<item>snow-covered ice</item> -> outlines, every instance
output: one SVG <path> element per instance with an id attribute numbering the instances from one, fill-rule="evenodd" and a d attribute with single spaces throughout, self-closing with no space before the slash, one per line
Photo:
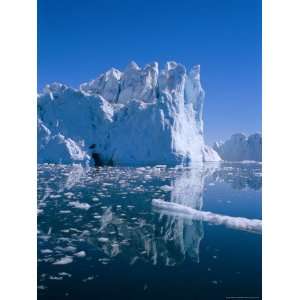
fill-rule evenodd
<path id="1" fill-rule="evenodd" d="M 68 164 L 73 163 L 96 164 L 137 165 L 149 165 L 164 164 L 173 165 L 192 162 L 219 161 L 220 158 L 216 152 L 205 144 L 203 132 L 203 109 L 204 93 L 200 80 L 200 66 L 195 66 L 188 72 L 184 66 L 175 62 L 167 62 L 164 68 L 160 70 L 157 63 L 150 64 L 142 68 L 132 61 L 123 72 L 113 68 L 91 81 L 80 85 L 80 89 L 75 89 L 60 83 L 53 83 L 46 86 L 44 90 L 38 97 L 38 163 L 57 163 Z"/>
<path id="2" fill-rule="evenodd" d="M 223 160 L 230 161 L 262 161 L 262 137 L 260 133 L 257 133 L 247 136 L 241 133 L 237 133 L 232 135 L 230 139 L 224 142 L 214 142 L 213 148 L 219 155 Z"/>

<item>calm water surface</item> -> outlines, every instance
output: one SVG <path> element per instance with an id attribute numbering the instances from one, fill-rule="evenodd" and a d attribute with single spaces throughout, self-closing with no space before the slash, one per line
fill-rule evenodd
<path id="1" fill-rule="evenodd" d="M 186 167 L 169 168 L 162 166 L 139 168 L 124 168 L 112 167 L 87 169 L 79 166 L 38 165 L 38 299 L 184 299 L 215 300 L 233 297 L 261 297 L 261 234 L 239 230 L 171 214 L 153 207 L 151 203 L 152 199 L 160 199 L 185 205 L 200 210 L 236 217 L 243 217 L 251 219 L 261 219 L 261 165 L 253 163 L 222 163 L 190 168 Z"/>

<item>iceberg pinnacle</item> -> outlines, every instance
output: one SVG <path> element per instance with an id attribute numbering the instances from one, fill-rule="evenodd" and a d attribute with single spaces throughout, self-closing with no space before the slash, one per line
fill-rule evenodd
<path id="1" fill-rule="evenodd" d="M 188 73 L 184 66 L 175 62 L 167 62 L 164 68 L 160 71 L 157 61 L 142 68 L 138 66 L 135 62 L 131 62 L 123 72 L 112 68 L 92 81 L 81 84 L 79 90 L 57 83 L 47 85 L 42 94 L 38 95 L 38 163 L 68 163 L 81 162 L 91 164 L 100 164 L 111 163 L 121 165 L 143 165 L 166 164 L 173 165 L 192 162 L 217 161 L 221 159 L 216 152 L 204 143 L 203 130 L 203 109 L 204 93 L 200 81 L 200 66 L 195 66 Z"/>

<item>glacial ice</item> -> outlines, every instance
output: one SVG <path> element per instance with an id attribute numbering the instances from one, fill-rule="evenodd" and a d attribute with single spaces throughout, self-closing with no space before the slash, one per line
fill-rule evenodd
<path id="1" fill-rule="evenodd" d="M 241 133 L 237 133 L 232 135 L 230 139 L 224 142 L 214 142 L 213 148 L 219 155 L 223 160 L 230 161 L 262 161 L 262 137 L 260 133 L 257 133 L 247 136 Z"/>
<path id="2" fill-rule="evenodd" d="M 168 215 L 172 215 L 179 216 L 183 218 L 187 218 L 195 220 L 200 220 L 211 223 L 215 225 L 224 225 L 229 228 L 248 231 L 260 233 L 262 225 L 261 224 L 261 220 L 255 219 L 251 219 L 240 217 L 234 217 L 212 213 L 212 212 L 197 210 L 188 206 L 180 204 L 173 202 L 169 202 L 159 199 L 152 199 L 152 205 L 163 213 Z"/>
<path id="3" fill-rule="evenodd" d="M 48 84 L 38 98 L 38 163 L 59 163 L 64 164 L 79 163 L 83 164 L 148 165 L 164 164 L 173 165 L 192 162 L 219 161 L 220 157 L 214 150 L 205 144 L 203 133 L 203 109 L 204 93 L 200 80 L 200 66 L 195 66 L 188 73 L 184 66 L 175 62 L 167 62 L 165 68 L 160 71 L 157 63 L 150 64 L 142 68 L 132 61 L 123 72 L 113 68 L 91 81 L 81 84 L 78 90 L 59 83 Z"/>

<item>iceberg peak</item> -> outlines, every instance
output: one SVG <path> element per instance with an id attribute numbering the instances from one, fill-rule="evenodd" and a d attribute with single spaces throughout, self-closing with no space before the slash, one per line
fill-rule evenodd
<path id="1" fill-rule="evenodd" d="M 109 69 L 105 74 L 108 81 L 111 78 L 117 78 L 115 79 L 120 80 L 122 73 L 122 72 L 115 68 L 113 68 Z"/>
<path id="2" fill-rule="evenodd" d="M 132 70 L 140 70 L 140 68 L 136 62 L 135 61 L 131 61 L 127 66 L 125 69 L 125 73 L 126 72 L 130 71 L 129 72 Z"/>
<path id="3" fill-rule="evenodd" d="M 46 84 L 45 88 L 44 89 L 44 93 L 59 93 L 64 91 L 68 88 L 65 84 L 58 82 L 53 82 L 49 84 Z"/>
<path id="4" fill-rule="evenodd" d="M 39 162 L 67 163 L 78 162 L 95 163 L 96 155 L 98 164 L 104 164 L 108 161 L 123 165 L 168 164 L 172 165 L 191 162 L 215 161 L 220 159 L 217 153 L 204 143 L 203 128 L 203 109 L 204 93 L 200 81 L 200 66 L 194 66 L 188 74 L 184 66 L 173 61 L 167 62 L 164 69 L 160 70 L 157 61 L 141 68 L 132 60 L 123 72 L 113 68 L 102 74 L 95 79 L 80 85 L 80 89 L 76 90 L 59 83 L 55 83 L 46 86 L 43 94 L 38 96 L 38 126 L 39 130 L 38 155 Z M 59 101 L 52 101 L 55 93 L 60 93 Z"/>

